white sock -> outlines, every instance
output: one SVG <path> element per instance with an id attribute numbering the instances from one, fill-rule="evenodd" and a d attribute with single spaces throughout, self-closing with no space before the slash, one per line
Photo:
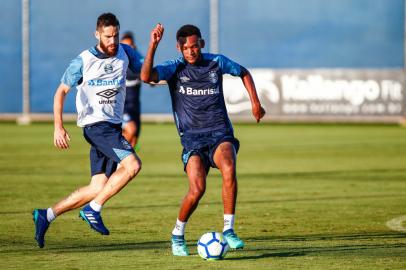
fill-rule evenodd
<path id="1" fill-rule="evenodd" d="M 93 200 L 90 202 L 90 206 L 94 211 L 99 212 L 102 210 L 102 205 L 99 204 Z"/>
<path id="2" fill-rule="evenodd" d="M 51 222 L 56 219 L 56 215 L 53 211 L 52 208 L 48 208 L 47 211 L 47 218 L 48 222 Z"/>
<path id="3" fill-rule="evenodd" d="M 233 214 L 224 214 L 224 225 L 223 232 L 230 229 L 234 230 L 234 221 L 235 215 Z"/>
<path id="4" fill-rule="evenodd" d="M 172 235 L 183 236 L 185 232 L 185 227 L 187 223 L 188 222 L 183 222 L 178 219 L 177 220 L 175 226 L 172 232 Z"/>

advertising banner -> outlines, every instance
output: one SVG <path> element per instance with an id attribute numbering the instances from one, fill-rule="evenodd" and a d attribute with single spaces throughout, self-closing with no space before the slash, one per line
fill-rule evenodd
<path id="1" fill-rule="evenodd" d="M 293 118 L 297 116 L 320 119 L 324 117 L 356 118 L 369 117 L 387 117 L 400 118 L 405 115 L 405 75 L 403 69 L 383 70 L 331 69 L 295 70 L 250 69 L 256 85 L 257 91 L 263 105 L 269 116 L 285 116 Z M 229 115 L 247 115 L 251 113 L 251 104 L 246 90 L 238 77 L 225 76 L 223 81 L 225 99 Z"/>

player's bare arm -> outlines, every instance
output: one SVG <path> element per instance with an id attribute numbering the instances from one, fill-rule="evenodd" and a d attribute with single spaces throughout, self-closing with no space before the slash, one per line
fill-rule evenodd
<path id="1" fill-rule="evenodd" d="M 163 36 L 164 32 L 164 28 L 159 22 L 151 32 L 150 37 L 150 41 L 147 53 L 143 63 L 140 76 L 142 81 L 147 82 L 145 83 L 154 82 L 158 82 L 158 74 L 153 68 L 153 62 L 155 53 L 159 43 L 161 40 Z"/>
<path id="2" fill-rule="evenodd" d="M 69 144 L 70 138 L 68 133 L 65 129 L 63 125 L 63 120 L 62 116 L 63 112 L 63 108 L 66 95 L 69 91 L 70 87 L 62 83 L 61 83 L 57 89 L 54 98 L 54 145 L 61 149 L 65 149 L 69 148 Z"/>
<path id="3" fill-rule="evenodd" d="M 252 111 L 253 115 L 258 123 L 263 116 L 265 115 L 265 111 L 263 107 L 262 107 L 258 97 L 254 81 L 249 71 L 245 68 L 244 67 L 241 73 L 241 78 L 246 89 L 249 94 L 252 106 Z"/>

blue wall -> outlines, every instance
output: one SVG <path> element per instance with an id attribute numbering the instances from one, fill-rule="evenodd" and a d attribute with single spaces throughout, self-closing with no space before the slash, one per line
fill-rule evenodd
<path id="1" fill-rule="evenodd" d="M 0 112 L 8 112 L 12 113 L 21 112 L 22 108 L 22 49 L 21 42 L 22 38 L 21 25 L 21 1 L 9 0 L 2 0 L 1 4 L 0 15 L 0 66 L 1 81 L 0 86 Z"/>
<path id="2" fill-rule="evenodd" d="M 368 68 L 403 67 L 404 0 L 307 0 L 303 1 L 291 0 L 268 0 L 238 1 L 238 6 L 234 0 L 220 0 L 221 9 L 220 20 L 220 48 L 223 53 L 250 67 L 297 68 L 337 67 Z"/>
<path id="3" fill-rule="evenodd" d="M 360 68 L 400 68 L 404 66 L 403 60 L 404 0 L 308 0 L 304 1 L 290 0 L 220 0 L 220 30 L 219 43 L 220 52 L 248 67 L 297 68 L 337 67 Z M 148 44 L 150 31 L 157 22 L 161 22 L 166 28 L 165 35 L 156 55 L 156 63 L 178 56 L 175 46 L 175 33 L 178 27 L 186 23 L 197 24 L 201 29 L 204 37 L 209 45 L 209 0 L 164 0 L 144 1 L 118 0 L 114 1 L 102 0 L 75 0 L 65 1 L 43 0 L 31 0 L 31 107 L 33 112 L 51 112 L 54 92 L 66 67 L 81 51 L 94 45 L 96 41 L 93 35 L 96 19 L 99 14 L 109 11 L 115 13 L 119 18 L 123 31 L 130 30 L 134 31 L 139 49 L 145 54 Z M 22 77 L 21 70 L 21 1 L 11 0 L 2 0 L 2 9 L 0 9 L 0 21 L 4 27 L 0 28 L 0 72 L 4 80 L 0 86 L 0 112 L 21 112 Z M 143 113 L 170 113 L 170 100 L 167 88 L 143 86 L 142 97 Z M 74 112 L 75 89 L 68 96 L 65 112 Z"/>

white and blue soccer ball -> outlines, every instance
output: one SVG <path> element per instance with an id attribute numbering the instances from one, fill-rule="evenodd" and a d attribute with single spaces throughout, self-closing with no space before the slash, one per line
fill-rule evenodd
<path id="1" fill-rule="evenodd" d="M 223 259 L 229 249 L 229 245 L 228 244 L 221 233 L 215 232 L 209 232 L 204 234 L 200 237 L 200 238 L 197 244 L 197 249 L 198 253 L 203 259 L 210 260 L 216 260 Z"/>

